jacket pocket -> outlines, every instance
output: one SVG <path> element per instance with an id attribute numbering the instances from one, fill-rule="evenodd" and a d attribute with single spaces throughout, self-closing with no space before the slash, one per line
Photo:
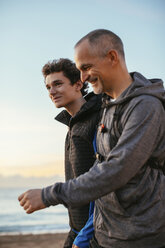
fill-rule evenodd
<path id="1" fill-rule="evenodd" d="M 129 217 L 129 214 L 128 213 L 124 208 L 119 201 L 117 196 L 115 192 L 111 192 L 111 193 L 101 198 L 102 204 L 103 204 L 102 206 L 106 214 L 106 212 L 109 213 L 107 212 L 113 213 L 117 215 L 126 216 L 124 217 Z"/>

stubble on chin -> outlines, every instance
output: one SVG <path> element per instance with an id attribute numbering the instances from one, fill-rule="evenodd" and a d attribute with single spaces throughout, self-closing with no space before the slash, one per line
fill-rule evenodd
<path id="1" fill-rule="evenodd" d="M 95 94 L 99 94 L 103 93 L 103 91 L 102 87 L 96 88 L 93 87 L 93 90 Z"/>

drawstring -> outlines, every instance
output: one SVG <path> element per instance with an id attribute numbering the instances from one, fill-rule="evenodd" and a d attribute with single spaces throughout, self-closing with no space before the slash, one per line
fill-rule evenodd
<path id="1" fill-rule="evenodd" d="M 105 160 L 103 156 L 97 152 L 97 146 L 96 142 L 97 134 L 97 128 L 94 135 L 93 144 L 93 146 L 95 154 L 95 158 L 100 162 L 103 162 Z M 105 119 L 106 109 L 107 108 L 104 108 L 102 117 L 103 123 L 100 123 L 98 126 L 99 126 L 98 130 L 103 133 L 104 132 L 106 132 L 106 127 L 104 125 L 104 123 L 103 125 Z"/>

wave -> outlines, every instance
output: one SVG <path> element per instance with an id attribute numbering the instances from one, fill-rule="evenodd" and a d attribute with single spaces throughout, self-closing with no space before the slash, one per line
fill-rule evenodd
<path id="1" fill-rule="evenodd" d="M 53 207 L 47 208 L 40 211 L 37 211 L 31 215 L 27 215 L 24 210 L 20 206 L 17 199 L 19 194 L 22 190 L 11 189 L 9 190 L 0 190 L 0 235 L 6 235 L 11 234 L 9 235 L 22 234 L 31 234 L 50 233 L 65 232 L 69 230 L 69 224 L 67 210 L 64 206 L 60 205 Z"/>

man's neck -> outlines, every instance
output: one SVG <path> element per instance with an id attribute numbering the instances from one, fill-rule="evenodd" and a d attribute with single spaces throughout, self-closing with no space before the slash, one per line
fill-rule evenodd
<path id="1" fill-rule="evenodd" d="M 120 79 L 119 77 L 115 83 L 114 81 L 114 87 L 110 89 L 106 92 L 105 93 L 115 99 L 116 99 L 123 93 L 121 92 L 125 92 L 123 91 L 128 88 L 133 81 L 133 80 L 129 73 L 125 74 L 127 75 L 123 75 Z"/>
<path id="2" fill-rule="evenodd" d="M 79 111 L 86 101 L 83 97 L 79 97 L 81 98 L 78 98 L 66 106 L 65 107 L 65 108 L 67 111 L 72 117 Z"/>

